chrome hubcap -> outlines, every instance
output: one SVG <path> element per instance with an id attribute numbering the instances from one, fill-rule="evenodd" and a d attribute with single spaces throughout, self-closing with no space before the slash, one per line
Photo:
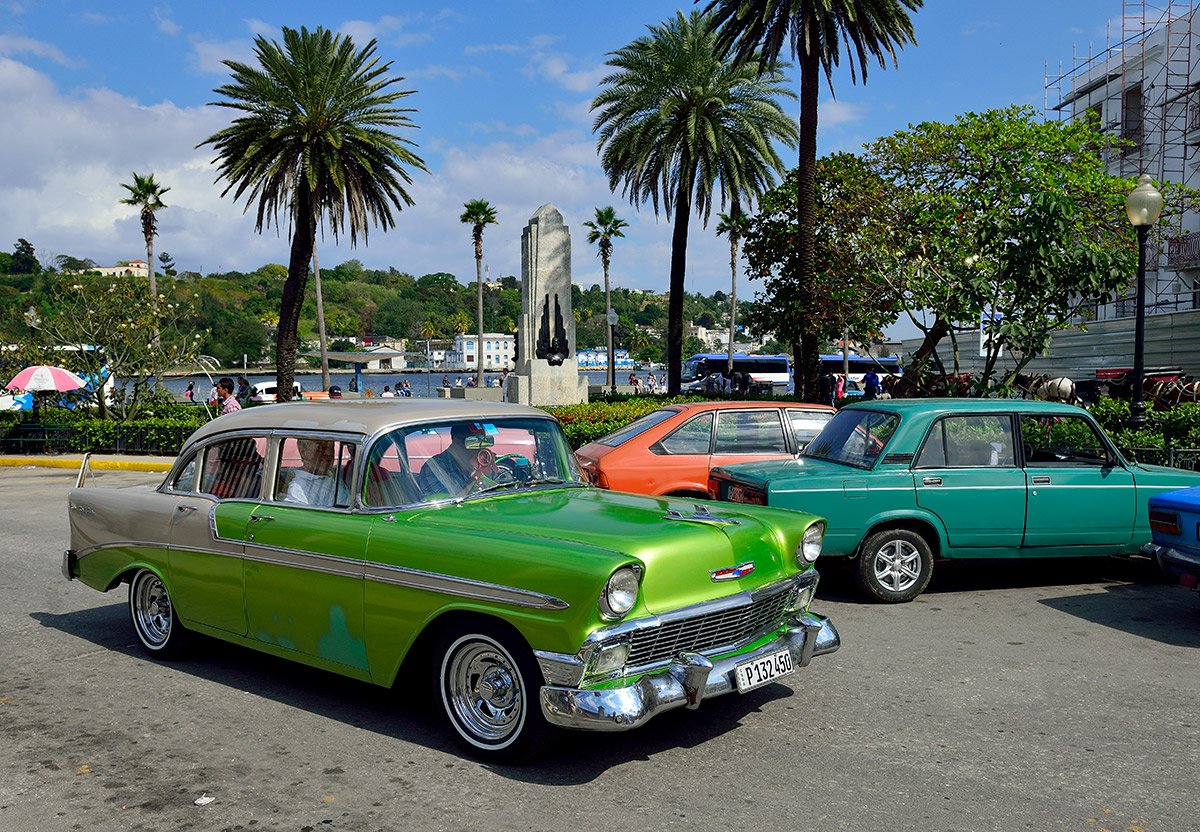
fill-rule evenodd
<path id="1" fill-rule="evenodd" d="M 172 610 L 170 598 L 162 582 L 155 576 L 149 573 L 143 573 L 137 580 L 133 594 L 133 611 L 135 623 L 143 640 L 151 647 L 158 647 L 165 643 L 170 635 L 172 616 Z"/>
<path id="2" fill-rule="evenodd" d="M 873 568 L 875 577 L 878 583 L 890 591 L 899 593 L 907 590 L 917 583 L 921 576 L 921 561 L 919 551 L 910 543 L 903 540 L 894 540 L 888 542 L 875 553 Z"/>
<path id="3" fill-rule="evenodd" d="M 452 647 L 444 677 L 446 702 L 457 722 L 473 741 L 494 745 L 502 743 L 520 728 L 524 713 L 524 698 L 517 670 L 507 652 L 493 643 L 473 637 Z"/>

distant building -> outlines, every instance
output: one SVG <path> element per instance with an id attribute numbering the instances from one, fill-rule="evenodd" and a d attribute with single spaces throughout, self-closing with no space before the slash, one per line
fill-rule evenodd
<path id="1" fill-rule="evenodd" d="M 482 369 L 489 370 L 512 369 L 514 365 L 515 337 L 512 333 L 485 333 L 483 337 L 483 350 L 477 350 L 478 336 L 464 333 L 455 336 L 452 349 L 446 353 L 443 366 L 450 369 L 472 370 L 477 369 L 477 356 L 482 352 Z"/>
<path id="2" fill-rule="evenodd" d="M 100 274 L 104 276 L 129 276 L 148 277 L 149 273 L 146 262 L 141 260 L 131 260 L 127 264 L 108 267 L 99 267 L 89 270 Z"/>

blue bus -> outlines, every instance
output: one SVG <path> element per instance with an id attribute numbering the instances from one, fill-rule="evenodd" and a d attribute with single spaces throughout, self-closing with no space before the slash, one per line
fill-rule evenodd
<path id="1" fill-rule="evenodd" d="M 764 392 L 785 393 L 791 391 L 791 365 L 788 355 L 751 355 L 737 352 L 733 356 L 732 377 L 728 369 L 728 353 L 694 354 L 683 362 L 681 392 L 707 392 L 733 388 L 735 378 L 742 380 L 746 389 Z"/>
<path id="2" fill-rule="evenodd" d="M 846 377 L 845 395 L 852 398 L 863 395 L 862 381 L 865 374 L 872 370 L 880 377 L 881 381 L 889 375 L 898 378 L 903 375 L 903 369 L 900 364 L 898 355 L 877 357 L 848 354 L 849 370 Z M 846 361 L 842 354 L 820 354 L 821 373 L 830 372 L 836 376 L 842 374 Z"/>

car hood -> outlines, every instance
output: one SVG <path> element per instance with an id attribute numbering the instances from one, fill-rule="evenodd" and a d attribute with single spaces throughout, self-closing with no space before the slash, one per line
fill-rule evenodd
<path id="1" fill-rule="evenodd" d="M 523 544 L 536 546 L 551 554 L 557 569 L 568 559 L 599 576 L 602 584 L 617 566 L 637 561 L 644 566 L 641 597 L 647 613 L 657 613 L 771 584 L 797 571 L 795 549 L 812 517 L 800 513 L 758 508 L 746 509 L 726 503 L 708 505 L 713 514 L 736 523 L 698 522 L 694 520 L 664 519 L 672 509 L 687 518 L 698 513 L 695 501 L 649 497 L 597 489 L 566 489 L 504 495 L 448 505 L 420 513 L 414 522 L 448 532 L 464 526 L 506 548 Z M 710 573 L 749 562 L 754 564 L 753 571 L 739 579 L 715 583 Z"/>
<path id="2" fill-rule="evenodd" d="M 864 475 L 864 470 L 816 458 L 802 456 L 791 459 L 759 462 L 749 462 L 717 467 L 712 470 L 737 481 L 762 487 L 769 481 L 778 488 L 786 480 L 814 477 L 858 477 Z"/>
<path id="3" fill-rule="evenodd" d="M 1130 467 L 1134 474 L 1135 480 L 1138 487 L 1158 491 L 1183 488 L 1200 485 L 1200 472 L 1190 471 L 1163 466 L 1134 463 Z"/>

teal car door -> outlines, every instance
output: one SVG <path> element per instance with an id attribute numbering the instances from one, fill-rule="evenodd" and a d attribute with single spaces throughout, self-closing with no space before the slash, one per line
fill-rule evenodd
<path id="1" fill-rule="evenodd" d="M 988 550 L 982 556 L 997 556 L 1002 549 L 1011 549 L 1014 555 L 1018 552 L 1024 533 L 1026 506 L 1026 476 L 1018 465 L 1014 451 L 1012 417 L 1008 414 L 946 416 L 934 423 L 913 466 L 914 485 L 918 505 L 938 516 L 946 530 L 948 542 L 957 555 L 970 555 L 972 550 Z"/>
<path id="2" fill-rule="evenodd" d="M 1080 555 L 1109 553 L 1128 546 L 1132 538 L 1136 507 L 1136 491 L 1133 474 L 1116 462 L 1095 425 L 1086 416 L 1062 415 L 1049 416 L 1022 414 L 1020 420 L 1025 472 L 1028 484 L 1028 502 L 1024 546 L 1033 555 L 1041 547 L 1074 547 Z"/>

